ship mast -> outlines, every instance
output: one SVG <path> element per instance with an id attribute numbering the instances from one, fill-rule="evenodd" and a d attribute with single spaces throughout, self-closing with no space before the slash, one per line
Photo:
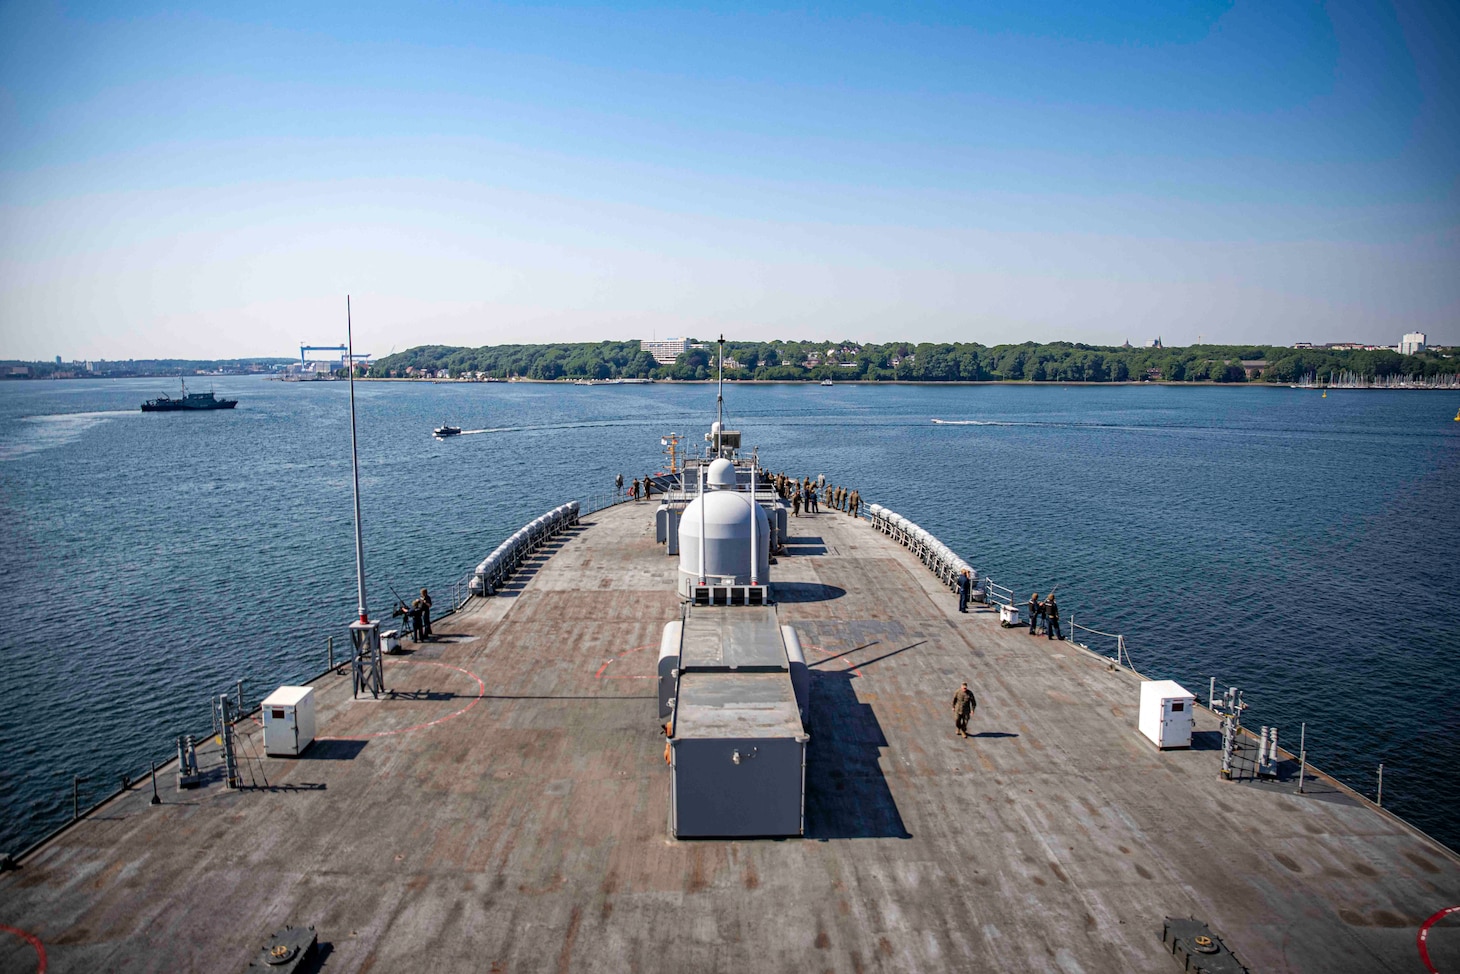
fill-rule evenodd
<path id="1" fill-rule="evenodd" d="M 723 334 L 719 337 L 719 361 L 717 399 L 717 416 L 715 440 L 716 457 L 723 457 L 722 441 L 723 437 L 723 382 L 725 340 Z"/>
<path id="2" fill-rule="evenodd" d="M 359 624 L 368 624 L 366 596 L 358 464 L 358 453 L 356 437 L 356 414 L 353 375 L 353 352 L 350 298 L 347 294 L 347 347 L 350 401 L 350 419 L 353 486 L 355 542 Z"/>

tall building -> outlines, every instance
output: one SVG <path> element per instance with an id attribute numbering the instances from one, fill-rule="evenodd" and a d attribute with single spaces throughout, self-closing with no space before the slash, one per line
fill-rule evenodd
<path id="1" fill-rule="evenodd" d="M 1422 333 L 1406 333 L 1403 337 L 1398 349 L 1401 354 L 1417 354 L 1423 352 L 1426 348 L 1426 335 Z"/>
<path id="2" fill-rule="evenodd" d="M 649 352 L 659 364 L 673 364 L 679 355 L 687 351 L 689 347 L 688 339 L 683 338 L 660 341 L 652 341 L 640 340 L 641 350 Z"/>

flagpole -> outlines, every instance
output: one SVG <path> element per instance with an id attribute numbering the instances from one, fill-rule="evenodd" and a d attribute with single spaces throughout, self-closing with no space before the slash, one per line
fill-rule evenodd
<path id="1" fill-rule="evenodd" d="M 353 373 L 354 368 L 350 298 L 347 294 L 347 337 L 350 404 L 350 419 L 354 509 L 355 542 L 359 622 L 364 624 L 369 622 L 366 604 L 365 577 L 359 479 L 355 400 Z"/>

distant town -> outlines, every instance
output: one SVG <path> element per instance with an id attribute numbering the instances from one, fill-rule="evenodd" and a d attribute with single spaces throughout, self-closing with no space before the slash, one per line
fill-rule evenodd
<path id="1" fill-rule="evenodd" d="M 0 360 L 0 379 L 49 379 L 171 377 L 201 375 L 234 375 L 275 373 L 296 361 L 292 358 L 276 358 L 209 360 L 158 359 L 64 361 L 58 354 L 52 361 Z"/>
<path id="2" fill-rule="evenodd" d="M 1179 382 L 1316 384 L 1361 387 L 1460 388 L 1460 364 L 1449 347 L 1430 346 L 1424 333 L 1407 333 L 1394 345 L 1298 342 L 1290 346 L 1214 345 L 1168 346 L 1157 336 L 1137 345 L 1102 346 L 1064 342 L 985 345 L 974 343 L 882 343 L 783 341 L 725 343 L 725 377 L 730 380 L 782 381 Z M 710 379 L 718 373 L 718 343 L 690 338 L 472 347 L 425 345 L 373 360 L 357 354 L 356 374 L 361 378 L 466 381 L 692 381 Z M 257 374 L 295 381 L 332 380 L 346 376 L 341 347 L 305 348 L 298 357 L 204 361 L 167 359 L 111 361 L 0 362 L 0 376 L 12 379 L 50 379 Z M 331 357 L 311 358 L 310 351 L 330 351 Z"/>

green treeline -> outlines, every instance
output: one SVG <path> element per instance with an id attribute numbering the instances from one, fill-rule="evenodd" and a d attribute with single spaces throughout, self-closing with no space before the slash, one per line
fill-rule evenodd
<path id="1" fill-rule="evenodd" d="M 1311 375 L 1318 382 L 1339 381 L 1343 375 L 1366 379 L 1449 376 L 1460 373 L 1460 360 L 1431 351 L 1412 356 L 1385 350 L 1294 349 L 1285 347 L 1202 345 L 1166 348 L 1107 347 L 1065 342 L 986 346 L 980 344 L 890 343 L 774 342 L 726 342 L 726 378 L 770 380 L 957 381 L 1116 382 L 1153 380 L 1183 382 L 1299 382 Z M 403 377 L 444 371 L 450 376 L 520 377 L 539 380 L 637 378 L 695 380 L 715 377 L 716 344 L 685 352 L 672 364 L 660 365 L 634 341 L 596 343 L 465 347 L 421 346 L 374 361 L 368 374 L 377 377 Z"/>

